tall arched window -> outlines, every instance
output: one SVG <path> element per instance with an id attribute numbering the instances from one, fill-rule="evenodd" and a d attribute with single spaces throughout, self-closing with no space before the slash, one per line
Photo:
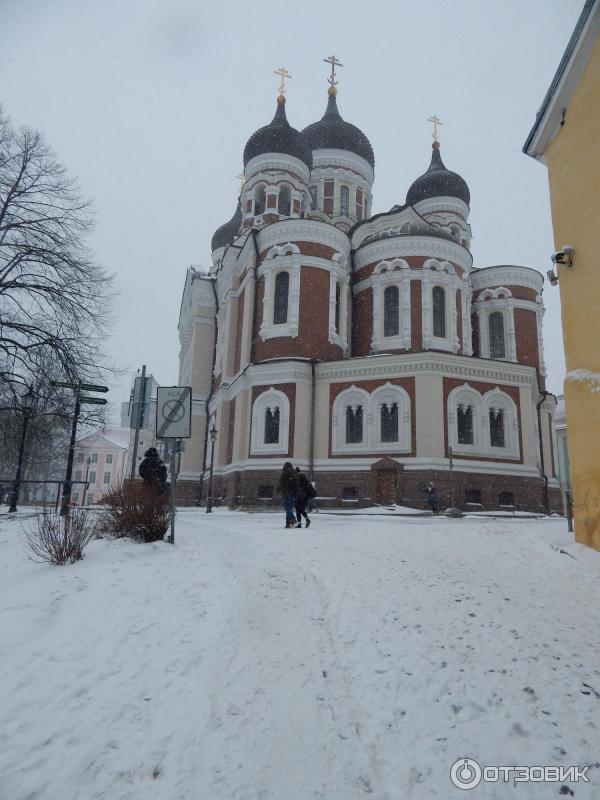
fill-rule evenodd
<path id="1" fill-rule="evenodd" d="M 386 337 L 399 335 L 399 290 L 397 286 L 388 286 L 384 292 L 384 335 Z"/>
<path id="2" fill-rule="evenodd" d="M 443 287 L 439 286 L 435 286 L 432 290 L 433 322 L 433 337 L 446 338 L 446 314 L 445 291 Z"/>
<path id="3" fill-rule="evenodd" d="M 275 444 L 279 443 L 280 411 L 279 407 L 269 407 L 265 410 L 264 431 L 264 444 Z"/>
<path id="4" fill-rule="evenodd" d="M 504 409 L 491 407 L 489 413 L 490 445 L 493 447 L 505 447 Z"/>
<path id="5" fill-rule="evenodd" d="M 346 444 L 352 444 L 361 443 L 363 440 L 363 407 L 359 405 L 357 406 L 347 406 L 346 411 Z"/>
<path id="6" fill-rule="evenodd" d="M 381 442 L 390 442 L 398 442 L 398 403 L 384 403 L 381 407 Z"/>
<path id="7" fill-rule="evenodd" d="M 273 324 L 284 324 L 287 322 L 288 314 L 289 277 L 289 272 L 279 272 L 276 277 L 275 281 L 274 300 Z"/>
<path id="8" fill-rule="evenodd" d="M 340 281 L 336 282 L 335 305 L 335 331 L 338 335 L 340 332 L 340 324 L 341 302 L 341 286 Z"/>
<path id="9" fill-rule="evenodd" d="M 458 444 L 474 444 L 473 427 L 473 407 L 462 403 L 459 403 L 457 410 L 457 422 Z"/>
<path id="10" fill-rule="evenodd" d="M 280 189 L 278 200 L 278 214 L 285 216 L 290 216 L 291 210 L 291 197 L 290 188 L 284 185 Z"/>
<path id="11" fill-rule="evenodd" d="M 349 188 L 346 186 L 341 186 L 340 191 L 340 214 L 343 216 L 349 216 Z"/>
<path id="12" fill-rule="evenodd" d="M 506 354 L 505 347 L 504 324 L 504 318 L 502 312 L 493 312 L 489 317 L 488 323 L 489 327 L 489 336 L 490 358 L 497 359 L 504 359 Z"/>
<path id="13" fill-rule="evenodd" d="M 258 216 L 263 214 L 265 210 L 266 199 L 265 188 L 264 186 L 259 186 L 255 188 L 254 197 L 254 214 Z"/>

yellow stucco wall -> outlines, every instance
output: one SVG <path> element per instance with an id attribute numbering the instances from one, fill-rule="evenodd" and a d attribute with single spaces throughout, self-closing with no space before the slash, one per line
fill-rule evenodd
<path id="1" fill-rule="evenodd" d="M 575 248 L 573 268 L 558 266 L 567 375 L 565 394 L 568 440 L 575 508 L 575 532 L 577 540 L 600 550 L 600 37 L 566 111 L 565 123 L 545 152 L 548 165 L 555 245 L 557 250 L 567 243 Z M 598 374 L 599 382 L 569 379 L 569 372 L 585 370 Z"/>

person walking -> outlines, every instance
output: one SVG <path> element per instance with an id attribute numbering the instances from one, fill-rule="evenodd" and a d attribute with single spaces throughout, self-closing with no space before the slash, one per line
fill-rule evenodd
<path id="1" fill-rule="evenodd" d="M 286 516 L 286 529 L 295 527 L 296 522 L 296 518 L 294 514 L 294 505 L 297 489 L 297 478 L 293 466 L 289 461 L 284 463 L 280 479 L 280 488 L 282 500 Z"/>
<path id="2" fill-rule="evenodd" d="M 315 481 L 310 480 L 312 481 L 308 481 L 307 494 L 308 498 L 307 511 L 311 513 L 318 511 L 316 501 L 317 494 Z"/>
<path id="3" fill-rule="evenodd" d="M 296 528 L 302 528 L 302 516 L 305 520 L 305 527 L 308 528 L 310 526 L 311 522 L 306 510 L 309 488 L 310 484 L 305 474 L 301 472 L 297 468 L 297 488 L 295 504 L 297 521 Z"/>
<path id="4" fill-rule="evenodd" d="M 160 457 L 155 447 L 150 447 L 144 454 L 144 458 L 140 464 L 139 469 L 139 474 L 147 487 L 152 488 L 160 495 L 166 490 L 167 470 L 166 465 Z"/>
<path id="5" fill-rule="evenodd" d="M 1 506 L 4 501 L 5 495 L 5 490 L 3 485 L 1 483 L 0 486 L 0 504 Z"/>
<path id="6" fill-rule="evenodd" d="M 434 483 L 430 483 L 426 488 L 427 496 L 427 501 L 431 509 L 433 515 L 439 514 L 439 505 L 435 487 Z"/>

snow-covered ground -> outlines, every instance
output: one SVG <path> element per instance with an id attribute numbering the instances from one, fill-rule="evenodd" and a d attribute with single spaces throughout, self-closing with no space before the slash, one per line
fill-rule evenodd
<path id="1" fill-rule="evenodd" d="M 21 527 L 28 521 L 0 516 L 0 799 L 5 800 L 392 800 L 462 797 L 535 799 L 559 796 L 560 784 L 481 784 L 469 794 L 451 786 L 449 769 L 458 757 L 472 757 L 483 765 L 592 765 L 589 784 L 570 783 L 575 798 L 600 798 L 600 556 L 570 543 L 563 520 L 461 519 L 316 515 L 309 530 L 283 530 L 283 514 L 186 511 L 179 513 L 176 544 L 139 545 L 106 539 L 91 543 L 83 563 L 61 568 L 30 563 Z"/>

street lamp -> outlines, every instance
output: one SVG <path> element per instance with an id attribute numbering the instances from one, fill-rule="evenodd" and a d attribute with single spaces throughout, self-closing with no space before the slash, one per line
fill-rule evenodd
<path id="1" fill-rule="evenodd" d="M 85 480 L 83 492 L 82 503 L 82 507 L 85 507 L 86 495 L 89 488 L 89 484 L 88 480 L 91 461 L 91 457 L 92 456 L 88 455 L 87 462 Z"/>
<path id="2" fill-rule="evenodd" d="M 206 513 L 212 513 L 213 491 L 213 479 L 214 457 L 215 443 L 218 433 L 213 421 L 213 426 L 209 433 L 211 441 L 211 458 L 210 471 L 208 495 Z"/>
<path id="3" fill-rule="evenodd" d="M 19 405 L 22 410 L 23 416 L 23 421 L 19 451 L 17 469 L 12 491 L 9 512 L 16 512 L 21 480 L 22 465 L 28 424 L 33 408 L 35 397 L 32 386 L 29 386 L 27 392 L 21 396 Z"/>

